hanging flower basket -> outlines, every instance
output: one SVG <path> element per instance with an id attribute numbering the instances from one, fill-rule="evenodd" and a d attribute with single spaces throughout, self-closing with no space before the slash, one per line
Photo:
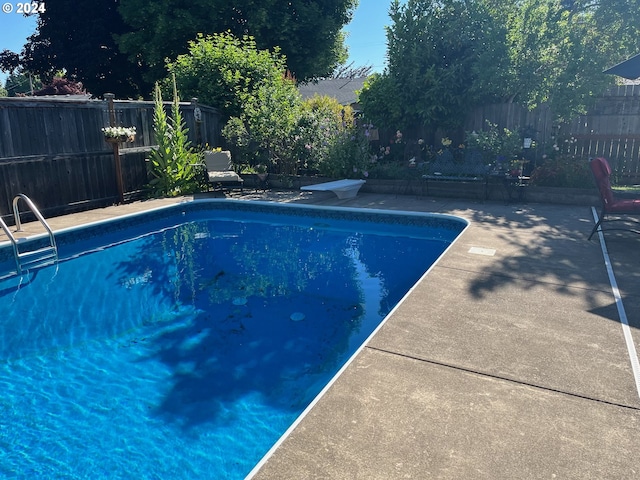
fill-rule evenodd
<path id="1" fill-rule="evenodd" d="M 131 142 L 135 141 L 136 129 L 135 127 L 104 127 L 102 131 L 105 137 L 105 141 L 109 143 L 120 143 Z"/>

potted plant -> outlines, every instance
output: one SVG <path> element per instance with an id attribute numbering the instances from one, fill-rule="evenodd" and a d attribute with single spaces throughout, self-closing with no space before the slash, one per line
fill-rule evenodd
<path id="1" fill-rule="evenodd" d="M 265 181 L 268 175 L 266 166 L 262 164 L 259 164 L 254 167 L 257 176 L 261 182 Z"/>
<path id="2" fill-rule="evenodd" d="M 108 143 L 114 143 L 133 142 L 135 139 L 136 131 L 136 127 L 104 127 L 102 129 L 105 139 Z"/>

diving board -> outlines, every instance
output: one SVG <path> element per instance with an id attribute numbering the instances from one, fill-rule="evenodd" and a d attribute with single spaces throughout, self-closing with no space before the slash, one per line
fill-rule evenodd
<path id="1" fill-rule="evenodd" d="M 331 191 L 336 194 L 339 199 L 355 198 L 361 187 L 365 182 L 365 180 L 343 179 L 344 180 L 339 180 L 305 186 L 301 187 L 301 190 L 308 191 Z"/>

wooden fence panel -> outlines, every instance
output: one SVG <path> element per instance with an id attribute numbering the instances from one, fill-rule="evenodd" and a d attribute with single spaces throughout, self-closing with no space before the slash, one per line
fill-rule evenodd
<path id="1" fill-rule="evenodd" d="M 103 137 L 101 129 L 110 124 L 106 101 L 97 100 L 86 100 L 42 99 L 35 97 L 24 98 L 0 98 L 0 158 L 86 152 L 104 152 L 110 150 Z M 189 137 L 194 144 L 208 144 L 215 147 L 221 145 L 221 120 L 219 112 L 215 108 L 189 103 L 181 103 L 181 109 L 186 124 L 189 129 Z M 116 126 L 135 126 L 138 132 L 135 142 L 129 147 L 148 147 L 155 144 L 153 136 L 153 102 L 131 101 L 114 101 Z M 194 114 L 195 107 L 200 109 L 202 121 L 197 123 Z M 170 109 L 167 102 L 165 108 Z"/>
<path id="2" fill-rule="evenodd" d="M 14 195 L 25 192 L 43 212 L 52 215 L 80 209 L 113 204 L 119 200 L 115 171 L 115 164 L 112 145 L 105 142 L 101 129 L 110 124 L 106 101 L 82 99 L 25 97 L 21 98 L 0 98 L 0 215 L 10 217 Z M 155 143 L 153 131 L 153 102 L 115 100 L 114 105 L 117 126 L 136 126 L 137 133 L 135 142 L 121 145 L 120 152 L 123 185 L 126 198 L 142 195 L 148 182 L 146 159 Z M 180 107 L 189 132 L 189 138 L 194 145 L 205 144 L 220 147 L 221 115 L 214 107 L 181 102 Z M 195 108 L 200 109 L 201 121 L 196 123 Z M 165 109 L 170 110 L 170 103 L 165 103 Z"/>
<path id="3" fill-rule="evenodd" d="M 575 118 L 572 122 L 559 126 L 554 125 L 552 112 L 544 105 L 531 111 L 514 104 L 487 105 L 471 113 L 465 123 L 465 132 L 487 130 L 487 120 L 501 128 L 515 129 L 526 127 L 534 129 L 537 148 L 531 152 L 537 162 L 541 161 L 541 156 L 556 145 L 563 151 L 575 156 L 584 161 L 599 156 L 604 156 L 610 161 L 615 172 L 615 179 L 619 184 L 640 183 L 640 85 L 625 85 L 610 89 L 597 100 L 587 114 Z"/>
<path id="4" fill-rule="evenodd" d="M 533 133 L 532 138 L 536 141 L 537 148 L 530 150 L 527 154 L 527 158 L 535 162 L 541 162 L 544 152 L 552 147 L 555 141 L 556 130 L 555 132 L 552 113 L 545 104 L 532 110 L 513 103 L 485 105 L 471 112 L 465 121 L 463 128 L 454 139 L 455 142 L 462 142 L 468 133 L 474 131 L 485 131 L 489 129 L 489 124 L 495 125 L 501 132 L 504 128 L 514 131 L 521 131 L 525 129 Z"/>
<path id="5" fill-rule="evenodd" d="M 608 90 L 594 105 L 586 115 L 581 115 L 561 129 L 562 136 L 573 141 L 568 152 L 585 159 L 603 156 L 609 160 L 613 168 L 616 182 L 620 184 L 631 184 L 640 182 L 640 85 L 623 85 Z"/>

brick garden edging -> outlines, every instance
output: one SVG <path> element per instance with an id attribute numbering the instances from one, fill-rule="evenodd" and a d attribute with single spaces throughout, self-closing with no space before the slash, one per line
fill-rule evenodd
<path id="1" fill-rule="evenodd" d="M 524 193 L 523 202 L 547 203 L 571 205 L 600 206 L 600 200 L 595 186 L 588 188 L 573 188 L 526 186 Z M 426 190 L 420 178 L 398 180 L 368 179 L 361 189 L 362 193 L 377 193 L 382 194 L 426 196 Z M 483 186 L 472 183 L 439 181 L 437 189 L 430 186 L 429 197 L 469 198 L 482 201 L 484 195 Z M 270 188 L 290 190 L 298 190 L 303 186 L 336 180 L 335 178 L 321 177 L 278 175 L 269 174 L 268 181 Z M 489 200 L 494 201 L 508 201 L 508 196 L 503 186 L 499 183 L 490 183 Z M 259 188 L 259 182 L 255 174 L 242 175 L 245 181 L 245 188 Z"/>

